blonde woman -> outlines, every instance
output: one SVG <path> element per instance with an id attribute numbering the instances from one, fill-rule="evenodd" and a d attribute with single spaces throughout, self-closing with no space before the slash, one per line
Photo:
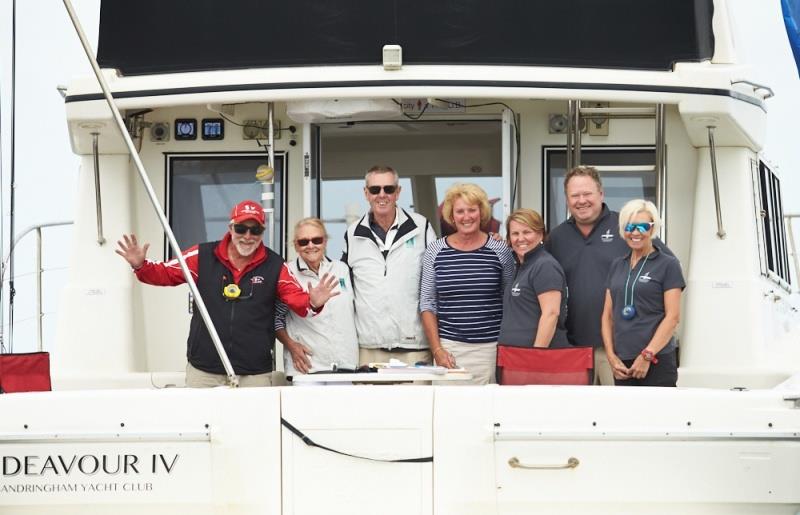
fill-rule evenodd
<path id="1" fill-rule="evenodd" d="M 652 202 L 638 199 L 628 202 L 619 214 L 619 231 L 631 252 L 613 261 L 608 275 L 601 329 L 606 352 L 617 386 L 677 386 L 677 349 L 674 333 L 680 319 L 680 300 L 685 284 L 678 259 L 661 251 L 653 245 L 653 239 L 660 229 L 661 223 L 657 208 Z"/>
<path id="2" fill-rule="evenodd" d="M 480 228 L 492 217 L 487 196 L 479 186 L 472 184 L 456 184 L 447 191 L 442 209 L 444 219 L 456 229 L 455 233 L 432 242 L 427 248 L 423 261 L 420 295 L 420 309 L 423 327 L 436 364 L 450 368 L 465 367 L 472 375 L 474 384 L 495 383 L 496 349 L 502 314 L 502 296 L 505 285 L 513 276 L 514 264 L 512 254 L 505 242 L 495 240 Z"/>
<path id="3" fill-rule="evenodd" d="M 302 317 L 290 311 L 282 304 L 277 304 L 275 321 L 276 337 L 284 345 L 284 365 L 287 376 L 337 369 L 357 369 L 358 347 L 354 318 L 353 293 L 348 266 L 340 261 L 331 261 L 325 254 L 328 236 L 323 222 L 317 218 L 304 218 L 295 225 L 293 242 L 298 257 L 287 264 L 288 268 L 304 289 L 311 288 L 327 274 L 335 278 L 337 282 L 335 289 L 340 294 L 327 302 L 323 310 L 314 316 Z"/>

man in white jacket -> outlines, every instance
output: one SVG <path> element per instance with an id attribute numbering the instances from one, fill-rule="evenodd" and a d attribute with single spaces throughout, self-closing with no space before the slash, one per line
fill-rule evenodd
<path id="1" fill-rule="evenodd" d="M 416 213 L 406 211 L 396 206 L 401 190 L 398 173 L 389 166 L 374 166 L 366 173 L 364 193 L 371 210 L 349 227 L 345 234 L 345 245 L 342 260 L 350 267 L 355 296 L 356 326 L 359 344 L 359 363 L 386 362 L 393 358 L 412 364 L 420 361 L 431 362 L 430 351 L 422 329 L 418 308 L 421 261 L 427 244 L 436 239 L 436 234 L 426 218 Z"/>

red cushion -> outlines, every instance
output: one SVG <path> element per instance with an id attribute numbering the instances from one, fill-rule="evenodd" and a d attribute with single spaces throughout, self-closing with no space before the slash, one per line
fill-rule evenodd
<path id="1" fill-rule="evenodd" d="M 0 354 L 0 392 L 5 393 L 39 391 L 51 391 L 49 352 L 37 352 L 35 353 L 9 354 Z"/>
<path id="2" fill-rule="evenodd" d="M 516 385 L 537 384 L 588 385 L 592 382 L 593 359 L 593 347 L 549 348 L 524 348 L 499 345 L 497 361 L 499 383 L 503 385 Z"/>

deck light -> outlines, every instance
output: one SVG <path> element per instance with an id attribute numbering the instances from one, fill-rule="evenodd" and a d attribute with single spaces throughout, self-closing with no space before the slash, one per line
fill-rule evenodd
<path id="1" fill-rule="evenodd" d="M 399 45 L 384 45 L 382 50 L 384 70 L 398 70 L 402 68 L 402 47 Z"/>

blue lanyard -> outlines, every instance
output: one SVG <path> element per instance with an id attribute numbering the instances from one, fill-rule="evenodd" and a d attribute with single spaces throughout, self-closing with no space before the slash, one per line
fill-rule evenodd
<path id="1" fill-rule="evenodd" d="M 643 261 L 636 276 L 633 284 L 630 290 L 631 302 L 632 303 L 628 304 L 628 288 L 631 275 L 632 269 L 629 270 L 628 276 L 626 282 L 624 294 L 624 306 L 633 305 L 634 301 L 634 295 L 635 287 L 646 263 L 649 258 L 649 253 Z"/>

